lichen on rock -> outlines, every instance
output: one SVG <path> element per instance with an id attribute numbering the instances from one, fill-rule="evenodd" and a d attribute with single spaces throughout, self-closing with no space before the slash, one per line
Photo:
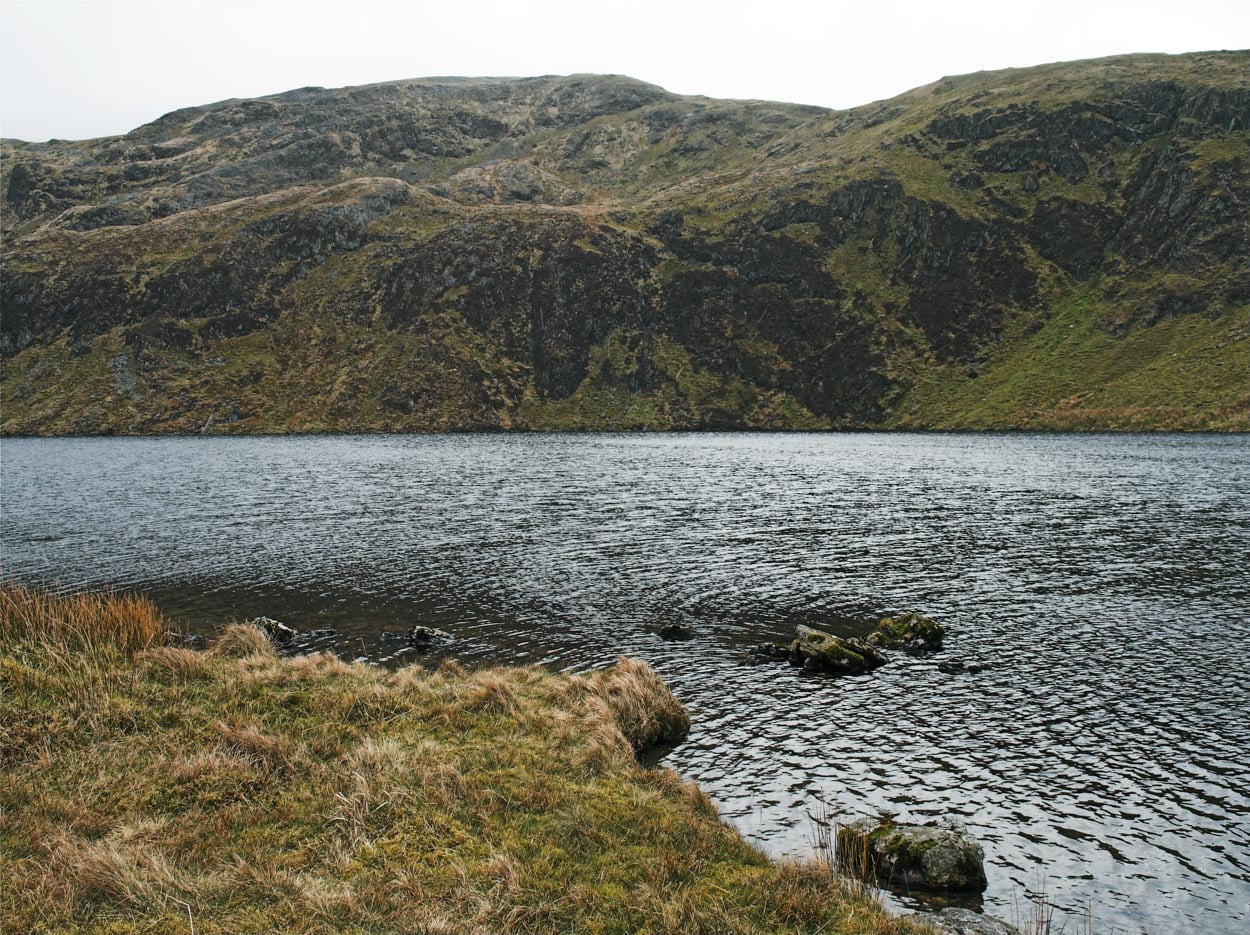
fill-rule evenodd
<path id="1" fill-rule="evenodd" d="M 790 645 L 790 662 L 810 671 L 830 672 L 853 674 L 870 671 L 885 664 L 886 660 L 874 647 L 860 639 L 839 637 L 824 631 L 801 625 L 796 628 L 798 636 Z"/>
<path id="2" fill-rule="evenodd" d="M 877 627 L 866 639 L 872 645 L 892 648 L 899 648 L 915 652 L 931 651 L 941 648 L 945 634 L 945 628 L 928 617 L 915 612 L 909 612 L 896 617 L 885 617 L 880 620 Z"/>
<path id="3" fill-rule="evenodd" d="M 838 829 L 837 837 L 838 861 L 846 869 L 861 877 L 867 877 L 888 886 L 939 891 L 981 891 L 986 885 L 983 847 L 969 835 L 956 829 L 864 819 Z"/>

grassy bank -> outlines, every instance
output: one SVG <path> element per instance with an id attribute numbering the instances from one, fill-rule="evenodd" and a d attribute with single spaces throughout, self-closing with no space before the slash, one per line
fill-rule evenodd
<path id="1" fill-rule="evenodd" d="M 650 669 L 634 660 L 585 676 L 557 675 L 533 668 L 489 669 L 470 674 L 451 664 L 434 673 L 346 664 L 330 654 L 279 659 L 259 629 L 232 624 L 207 652 L 164 645 L 165 623 L 150 602 L 132 597 L 57 597 L 9 585 L 0 590 L 0 666 L 3 672 L 2 905 L 4 931 L 213 933 L 800 932 L 920 932 L 814 864 L 773 863 L 719 821 L 706 795 L 668 770 L 640 768 L 634 750 L 683 726 L 686 713 Z"/>

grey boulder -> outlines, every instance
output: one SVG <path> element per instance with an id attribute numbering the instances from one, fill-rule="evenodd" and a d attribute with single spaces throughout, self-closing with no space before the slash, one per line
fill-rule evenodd
<path id="1" fill-rule="evenodd" d="M 984 869 L 984 852 L 980 844 L 964 832 L 955 829 L 864 819 L 838 829 L 837 839 L 838 861 L 847 871 L 890 887 L 936 891 L 979 891 L 985 888 L 987 881 Z"/>

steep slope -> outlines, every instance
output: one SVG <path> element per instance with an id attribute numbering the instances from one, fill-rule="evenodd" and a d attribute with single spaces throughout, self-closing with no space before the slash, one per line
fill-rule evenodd
<path id="1" fill-rule="evenodd" d="M 950 78 L 853 111 L 681 97 L 628 78 L 434 79 L 334 90 L 310 89 L 177 111 L 118 139 L 2 145 L 4 429 L 6 433 L 614 428 L 1004 427 L 1250 429 L 1250 52 L 1116 58 Z"/>

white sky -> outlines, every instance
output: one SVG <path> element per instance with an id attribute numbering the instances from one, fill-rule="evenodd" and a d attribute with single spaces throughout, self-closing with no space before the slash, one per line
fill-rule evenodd
<path id="1" fill-rule="evenodd" d="M 887 97 L 949 74 L 1141 51 L 1176 52 L 1250 47 L 1250 2 L 1243 0 L 772 0 L 450 0 L 395 2 L 368 0 L 266 2 L 4 0 L 0 5 L 0 135 L 30 140 L 83 138 L 122 133 L 176 108 L 234 97 L 253 97 L 307 85 L 339 86 L 433 75 L 531 75 L 588 72 L 628 74 L 680 93 L 781 100 L 844 108 Z"/>

